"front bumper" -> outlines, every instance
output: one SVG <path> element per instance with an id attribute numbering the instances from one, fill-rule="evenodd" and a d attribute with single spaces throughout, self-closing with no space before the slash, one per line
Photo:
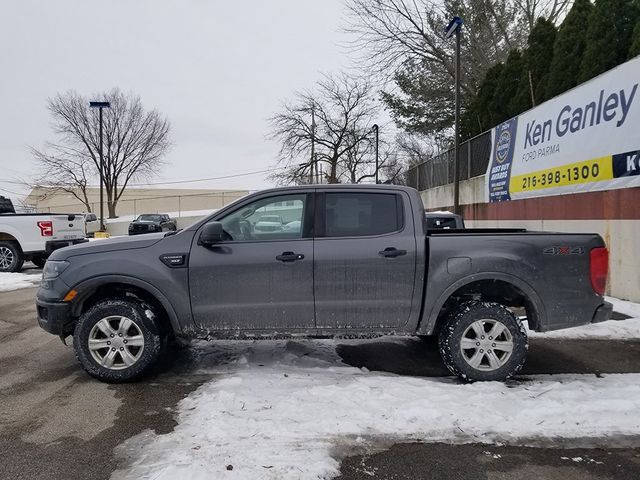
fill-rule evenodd
<path id="1" fill-rule="evenodd" d="M 71 304 L 64 302 L 47 301 L 37 298 L 36 300 L 38 324 L 47 332 L 57 335 L 68 335 L 73 333 L 73 319 L 71 315 Z"/>
<path id="2" fill-rule="evenodd" d="M 129 236 L 136 235 L 152 233 L 157 233 L 162 231 L 162 227 L 153 225 L 152 226 L 144 225 L 145 228 L 141 228 L 139 225 L 137 228 L 133 228 L 129 227 L 128 232 Z"/>
<path id="3" fill-rule="evenodd" d="M 595 312 L 591 323 L 598 323 L 609 320 L 614 306 L 610 303 L 605 301 L 604 304 L 598 307 Z"/>
<path id="4" fill-rule="evenodd" d="M 87 238 L 76 238 L 78 239 L 66 240 L 47 241 L 45 245 L 45 250 L 47 254 L 49 254 L 58 249 L 65 247 L 74 245 L 88 242 Z"/>

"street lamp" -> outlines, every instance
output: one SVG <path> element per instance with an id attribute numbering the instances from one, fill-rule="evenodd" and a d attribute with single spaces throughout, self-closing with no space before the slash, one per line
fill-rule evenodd
<path id="1" fill-rule="evenodd" d="M 456 58 L 455 81 L 455 122 L 454 133 L 455 137 L 454 148 L 454 213 L 460 214 L 459 199 L 459 150 L 460 110 L 460 92 L 461 70 L 460 52 L 461 40 L 461 31 L 463 20 L 456 15 L 449 23 L 445 29 L 445 38 L 451 38 L 455 33 L 456 39 Z"/>
<path id="2" fill-rule="evenodd" d="M 92 108 L 99 108 L 99 146 L 100 168 L 100 230 L 104 232 L 105 231 L 104 222 L 103 187 L 104 181 L 103 148 L 103 108 L 110 108 L 110 102 L 104 101 L 91 101 L 89 105 Z"/>
<path id="3" fill-rule="evenodd" d="M 378 184 L 379 182 L 379 128 L 378 124 L 375 124 L 371 127 L 375 134 L 375 183 Z"/>

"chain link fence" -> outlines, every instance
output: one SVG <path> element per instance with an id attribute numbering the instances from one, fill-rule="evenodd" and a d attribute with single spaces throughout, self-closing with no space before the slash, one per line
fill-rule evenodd
<path id="1" fill-rule="evenodd" d="M 407 171 L 407 184 L 420 191 L 443 185 L 454 183 L 454 149 L 450 149 L 435 156 L 413 167 Z M 464 180 L 485 174 L 488 165 L 491 152 L 491 130 L 460 144 L 460 164 L 459 179 Z"/>

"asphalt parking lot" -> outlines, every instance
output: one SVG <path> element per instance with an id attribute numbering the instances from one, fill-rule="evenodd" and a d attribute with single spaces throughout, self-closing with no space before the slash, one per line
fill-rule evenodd
<path id="1" fill-rule="evenodd" d="M 121 465 L 113 449 L 128 438 L 149 428 L 159 434 L 171 431 L 175 424 L 173 413 L 176 403 L 214 375 L 197 373 L 201 358 L 190 349 L 178 350 L 141 383 L 107 386 L 88 377 L 75 360 L 72 348 L 64 346 L 59 339 L 40 330 L 35 321 L 34 288 L 0 293 L 0 463 L 0 479 L 106 479 Z M 614 448 L 590 448 L 588 439 L 581 446 L 557 444 L 532 448 L 482 445 L 406 444 L 387 445 L 378 453 L 347 457 L 342 464 L 341 479 L 392 478 L 504 479 L 508 478 L 581 479 L 640 479 L 640 439 L 627 439 L 627 446 L 616 443 Z M 545 373 L 640 373 L 640 341 L 556 340 L 533 338 L 523 376 Z M 448 376 L 440 360 L 435 346 L 418 342 L 387 342 L 382 339 L 341 345 L 337 351 L 345 363 L 353 366 L 411 376 Z"/>

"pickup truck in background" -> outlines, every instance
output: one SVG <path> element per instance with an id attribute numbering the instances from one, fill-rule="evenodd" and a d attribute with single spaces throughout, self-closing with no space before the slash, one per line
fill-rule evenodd
<path id="1" fill-rule="evenodd" d="M 156 361 L 173 338 L 261 339 L 265 338 L 355 336 L 366 338 L 389 334 L 437 337 L 440 353 L 450 371 L 467 380 L 503 380 L 517 373 L 525 361 L 528 345 L 527 332 L 513 310 L 524 308 L 529 327 L 536 331 L 555 330 L 607 320 L 613 307 L 603 299 L 608 270 L 608 252 L 600 235 L 529 232 L 523 229 L 428 230 L 421 197 L 414 188 L 386 185 L 311 185 L 267 190 L 244 197 L 180 231 L 108 240 L 56 250 L 46 263 L 36 301 L 38 322 L 43 329 L 64 339 L 71 334 L 77 357 L 88 373 L 105 382 L 127 381 L 144 374 Z M 255 227 L 266 216 L 278 214 L 285 225 L 298 222 L 299 228 L 270 230 Z"/>
<path id="2" fill-rule="evenodd" d="M 86 242 L 85 233 L 84 216 L 75 214 L 40 214 L 36 213 L 14 214 L 0 214 L 0 272 L 20 272 L 24 261 L 32 261 L 37 267 L 43 267 L 48 256 L 56 249 L 75 244 Z"/>
<path id="3" fill-rule="evenodd" d="M 140 214 L 134 221 L 129 224 L 128 231 L 128 235 L 134 235 L 177 230 L 177 223 L 175 219 L 170 218 L 168 214 Z"/>
<path id="4" fill-rule="evenodd" d="M 426 212 L 425 216 L 427 224 L 427 230 L 438 229 L 464 229 L 465 227 L 464 221 L 462 216 L 448 211 L 434 211 L 432 212 Z"/>

